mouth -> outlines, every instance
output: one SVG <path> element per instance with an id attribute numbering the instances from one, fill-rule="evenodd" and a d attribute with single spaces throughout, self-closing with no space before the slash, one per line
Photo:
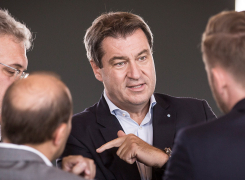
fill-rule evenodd
<path id="1" fill-rule="evenodd" d="M 145 85 L 145 83 L 141 84 L 140 84 L 132 86 L 127 86 L 129 89 L 138 91 L 143 90 L 143 89 Z"/>

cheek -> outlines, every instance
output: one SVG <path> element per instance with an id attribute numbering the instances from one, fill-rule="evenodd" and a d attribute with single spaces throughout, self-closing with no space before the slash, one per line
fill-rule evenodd
<path id="1" fill-rule="evenodd" d="M 0 78 L 0 91 L 1 93 L 5 93 L 6 89 L 15 81 L 13 80 L 12 80 L 4 78 Z"/>
<path id="2" fill-rule="evenodd" d="M 118 70 L 120 71 L 114 71 L 112 70 L 108 72 L 106 77 L 107 81 L 108 82 L 113 85 L 120 84 L 122 84 L 124 82 L 126 75 L 126 71 L 122 71 Z"/>
<path id="3" fill-rule="evenodd" d="M 0 80 L 0 107 L 1 109 L 3 97 L 7 89 L 11 83 L 7 82 L 4 82 Z"/>
<path id="4" fill-rule="evenodd" d="M 153 65 L 151 65 L 145 68 L 144 69 L 143 71 L 146 76 L 148 77 L 151 82 L 153 82 L 154 81 L 155 83 L 156 77 L 155 69 Z"/>
<path id="5" fill-rule="evenodd" d="M 215 89 L 214 88 L 214 81 L 212 76 L 209 72 L 207 75 L 209 85 L 211 90 Z"/>

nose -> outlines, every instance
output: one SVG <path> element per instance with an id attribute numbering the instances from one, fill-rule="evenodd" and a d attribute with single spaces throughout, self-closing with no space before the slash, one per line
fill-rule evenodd
<path id="1" fill-rule="evenodd" d="M 128 72 L 127 74 L 128 78 L 132 79 L 137 80 L 140 78 L 141 74 L 141 70 L 138 64 L 134 61 L 135 62 L 130 62 L 130 63 L 128 67 Z"/>

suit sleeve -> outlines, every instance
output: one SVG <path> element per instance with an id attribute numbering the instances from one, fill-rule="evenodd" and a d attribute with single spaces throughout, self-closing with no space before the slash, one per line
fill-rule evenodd
<path id="1" fill-rule="evenodd" d="M 178 134 L 176 138 L 175 143 L 173 150 L 172 156 L 169 161 L 167 165 L 167 168 L 165 172 L 164 180 L 192 180 L 193 178 L 193 173 L 192 169 L 193 169 L 190 156 L 191 154 L 190 152 L 191 148 L 188 148 L 188 141 L 190 141 L 190 139 L 186 137 L 182 130 Z"/>
<path id="2" fill-rule="evenodd" d="M 206 100 L 202 100 L 203 105 L 205 112 L 207 122 L 208 121 L 213 120 L 218 118 L 216 116 L 209 105 Z"/>
<path id="3" fill-rule="evenodd" d="M 70 134 L 69 138 L 68 138 L 66 146 L 64 151 L 62 155 L 62 157 L 65 157 L 69 155 L 82 155 L 88 158 L 91 158 L 92 160 L 92 156 L 88 150 L 86 150 L 87 148 L 80 142 L 71 134 Z"/>

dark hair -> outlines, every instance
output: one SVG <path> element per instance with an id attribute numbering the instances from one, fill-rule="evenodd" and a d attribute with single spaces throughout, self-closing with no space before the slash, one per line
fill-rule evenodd
<path id="1" fill-rule="evenodd" d="M 18 144 L 39 144 L 51 139 L 53 136 L 53 134 L 57 128 L 61 123 L 68 123 L 69 120 L 72 113 L 72 101 L 70 96 L 69 91 L 63 83 L 54 76 L 41 74 L 41 76 L 49 76 L 46 78 L 54 78 L 58 85 L 59 92 L 55 93 L 53 97 L 45 96 L 47 97 L 41 96 L 41 98 L 44 97 L 45 102 L 38 104 L 38 108 L 33 108 L 27 105 L 27 108 L 21 109 L 15 106 L 15 97 L 16 89 L 19 87 L 18 84 L 21 83 L 29 78 L 17 81 L 14 82 L 7 90 L 4 97 L 2 107 L 2 128 L 3 138 L 8 139 L 11 143 Z M 21 99 L 21 103 L 29 103 L 28 102 L 23 102 L 23 99 Z M 18 96 L 21 96 L 20 91 Z M 35 102 L 35 100 L 31 99 Z"/>
<path id="2" fill-rule="evenodd" d="M 25 24 L 19 22 L 12 17 L 7 10 L 1 10 L 0 8 L 0 36 L 5 35 L 11 35 L 19 42 L 24 42 L 25 46 L 26 49 L 28 50 L 31 46 L 33 39 L 32 40 L 32 35 L 30 31 L 26 26 Z"/>
<path id="3" fill-rule="evenodd" d="M 233 75 L 237 80 L 241 80 L 244 84 L 245 70 L 245 12 L 225 11 L 210 18 L 207 25 L 205 32 L 203 33 L 202 44 L 202 52 L 207 58 L 207 63 L 212 67 L 219 65 L 221 66 L 233 74 Z"/>
<path id="4" fill-rule="evenodd" d="M 104 54 L 103 50 L 101 46 L 103 40 L 107 37 L 111 37 L 115 38 L 122 37 L 126 38 L 125 37 L 133 33 L 135 30 L 140 29 L 144 32 L 149 43 L 151 50 L 153 47 L 153 36 L 149 27 L 140 16 L 127 12 L 111 12 L 103 14 L 102 15 L 95 19 L 90 28 L 88 28 L 84 38 L 84 41 L 85 47 L 87 51 L 87 56 L 89 60 L 93 60 L 98 67 L 101 68 L 103 67 L 101 60 Z"/>

